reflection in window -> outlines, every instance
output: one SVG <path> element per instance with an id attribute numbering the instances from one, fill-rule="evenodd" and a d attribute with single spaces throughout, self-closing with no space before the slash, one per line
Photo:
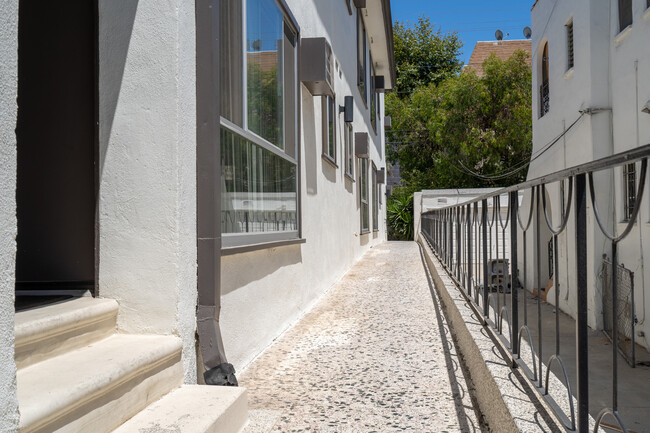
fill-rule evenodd
<path id="1" fill-rule="evenodd" d="M 283 104 L 282 80 L 283 16 L 274 0 L 249 0 L 246 2 L 247 12 L 247 81 L 248 129 L 277 146 L 283 149 L 283 135 L 282 114 Z"/>
<path id="2" fill-rule="evenodd" d="M 243 233 L 297 231 L 297 196 L 296 165 L 276 154 L 222 127 L 221 134 L 222 198 L 222 212 L 221 221 L 222 233 Z"/>
<path id="3" fill-rule="evenodd" d="M 363 158 L 359 160 L 360 162 L 360 191 L 361 213 L 361 234 L 369 232 L 369 214 L 368 191 L 368 159 Z"/>
<path id="4" fill-rule="evenodd" d="M 220 66 L 221 144 L 221 202 L 222 206 L 221 223 L 224 247 L 297 238 L 299 225 L 297 209 L 297 99 L 298 91 L 296 57 L 297 31 L 275 0 L 220 0 Z"/>

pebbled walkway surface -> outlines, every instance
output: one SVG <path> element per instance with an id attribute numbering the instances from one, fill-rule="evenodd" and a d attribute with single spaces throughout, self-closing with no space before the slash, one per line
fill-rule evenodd
<path id="1" fill-rule="evenodd" d="M 244 433 L 277 432 L 481 432 L 462 370 L 437 298 L 431 288 L 420 254 L 419 246 L 413 242 L 388 242 L 370 250 L 319 302 L 304 318 L 282 336 L 247 368 L 239 378 L 240 385 L 249 389 L 249 423 Z"/>

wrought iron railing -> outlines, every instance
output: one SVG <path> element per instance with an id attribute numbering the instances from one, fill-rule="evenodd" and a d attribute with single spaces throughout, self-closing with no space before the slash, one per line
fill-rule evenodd
<path id="1" fill-rule="evenodd" d="M 534 386 L 547 401 L 567 430 L 585 433 L 589 431 L 588 296 L 588 249 L 596 250 L 597 246 L 589 243 L 587 219 L 589 212 L 593 212 L 593 219 L 611 246 L 611 263 L 618 268 L 618 245 L 630 232 L 638 218 L 645 185 L 650 144 L 629 151 L 561 171 L 489 194 L 461 204 L 426 212 L 421 215 L 421 232 L 442 264 L 485 324 L 508 349 L 513 367 L 520 367 Z M 528 293 L 520 281 L 518 258 L 522 258 L 524 286 L 528 281 L 528 243 L 533 232 L 538 252 L 548 247 L 539 239 L 543 223 L 550 233 L 553 247 L 552 262 L 548 268 L 553 271 L 555 308 L 559 309 L 560 277 L 558 237 L 567 230 L 570 220 L 575 242 L 569 250 L 575 255 L 575 269 L 570 269 L 567 259 L 565 278 L 577 287 L 571 291 L 575 298 L 575 310 L 570 312 L 575 318 L 576 390 L 572 389 L 561 351 L 560 314 L 555 314 L 555 349 L 544 366 L 542 356 L 543 351 L 542 290 L 539 285 L 536 299 L 538 343 L 533 342 L 528 303 L 525 298 Z M 621 234 L 614 234 L 606 227 L 598 209 L 593 173 L 612 169 L 631 163 L 641 164 L 636 205 Z M 595 418 L 595 432 L 599 429 L 605 416 L 613 417 L 623 431 L 628 432 L 619 413 L 618 398 L 618 321 L 611 322 L 612 354 L 612 384 L 611 407 L 602 410 Z M 549 393 L 549 374 L 553 365 L 559 366 L 564 374 L 559 377 L 567 388 L 568 400 L 561 408 Z M 547 188 L 552 183 L 559 183 L 561 200 L 559 224 L 553 225 L 548 209 Z M 618 317 L 619 280 L 610 274 L 611 304 L 605 316 Z M 492 280 L 494 273 L 490 266 L 496 263 L 510 267 L 504 273 L 505 287 L 496 287 Z M 522 192 L 530 193 L 529 204 L 520 212 L 519 197 Z M 530 347 L 530 361 L 521 357 L 522 337 Z M 537 253 L 534 265 L 541 276 L 541 254 Z M 501 201 L 507 196 L 507 211 L 503 217 Z M 518 233 L 523 243 L 523 252 L 518 247 Z M 587 208 L 588 194 L 592 205 Z"/>
<path id="2" fill-rule="evenodd" d="M 550 90 L 548 81 L 544 81 L 540 88 L 540 117 L 544 116 L 544 115 L 550 111 Z"/>

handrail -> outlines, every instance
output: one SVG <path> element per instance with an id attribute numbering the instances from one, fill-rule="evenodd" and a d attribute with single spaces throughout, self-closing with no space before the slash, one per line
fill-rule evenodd
<path id="1" fill-rule="evenodd" d="M 521 191 L 536 186 L 561 180 L 570 177 L 574 177 L 581 174 L 586 174 L 590 172 L 599 171 L 626 163 L 630 163 L 639 161 L 650 156 L 650 143 L 646 145 L 630 150 L 565 169 L 512 186 L 506 187 L 493 192 L 485 194 L 475 198 L 456 205 L 452 205 L 436 209 L 441 210 L 458 206 L 471 204 L 480 202 L 497 194 L 501 195 L 515 191 Z M 426 215 L 435 212 L 434 210 L 423 213 L 422 215 Z"/>

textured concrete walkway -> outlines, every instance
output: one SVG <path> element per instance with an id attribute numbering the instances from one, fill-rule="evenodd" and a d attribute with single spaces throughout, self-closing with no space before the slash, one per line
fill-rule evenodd
<path id="1" fill-rule="evenodd" d="M 240 377 L 240 384 L 249 390 L 249 424 L 245 433 L 272 432 L 470 432 L 481 431 L 461 368 L 437 297 L 432 291 L 416 242 L 389 242 L 370 250 L 323 298 L 302 320 L 262 354 Z"/>

